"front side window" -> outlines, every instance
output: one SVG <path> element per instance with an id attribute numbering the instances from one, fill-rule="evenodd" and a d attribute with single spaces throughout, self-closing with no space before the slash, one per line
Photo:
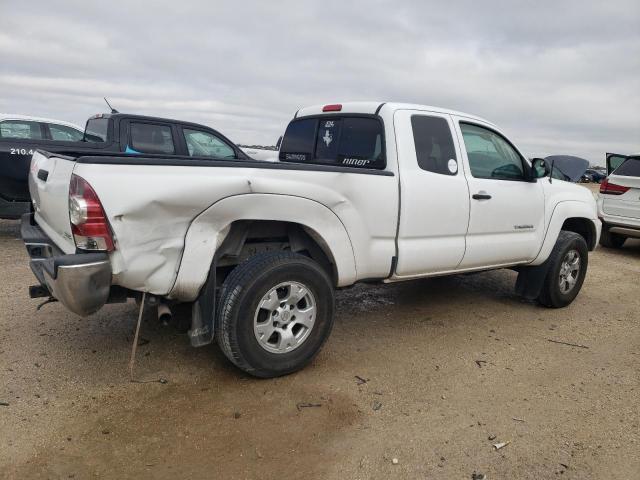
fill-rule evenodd
<path id="1" fill-rule="evenodd" d="M 43 139 L 41 128 L 38 122 L 18 120 L 8 120 L 0 122 L 0 138 L 24 139 L 39 140 Z"/>
<path id="2" fill-rule="evenodd" d="M 188 129 L 184 128 L 183 131 L 188 150 L 190 156 L 198 156 L 222 158 L 235 158 L 235 150 L 218 137 L 211 133 L 203 131 Z"/>
<path id="3" fill-rule="evenodd" d="M 456 155 L 453 140 L 449 126 L 447 122 L 444 118 L 421 115 L 413 115 L 411 119 L 417 162 L 421 169 L 439 174 L 450 175 L 456 175 L 458 170 Z"/>
<path id="4" fill-rule="evenodd" d="M 131 123 L 131 146 L 133 150 L 140 153 L 159 154 L 174 154 L 175 150 L 171 127 L 164 125 L 141 123 Z"/>
<path id="5" fill-rule="evenodd" d="M 83 133 L 73 128 L 67 126 L 55 124 L 48 124 L 49 129 L 51 136 L 53 140 L 64 141 L 81 141 L 83 137 Z"/>
<path id="6" fill-rule="evenodd" d="M 472 175 L 477 178 L 512 180 L 524 180 L 524 173 L 523 160 L 519 154 L 502 136 L 491 130 L 473 124 L 459 123 L 462 133 Z"/>
<path id="7" fill-rule="evenodd" d="M 280 151 L 280 160 L 319 164 L 340 165 L 354 167 L 382 169 L 386 166 L 385 154 L 383 146 L 383 128 L 381 123 L 377 118 L 362 117 L 322 116 L 324 117 L 295 120 L 290 123 L 283 138 Z"/>

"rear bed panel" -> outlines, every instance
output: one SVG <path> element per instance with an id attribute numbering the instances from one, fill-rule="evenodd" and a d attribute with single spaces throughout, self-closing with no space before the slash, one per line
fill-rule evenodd
<path id="1" fill-rule="evenodd" d="M 74 173 L 89 181 L 99 197 L 115 235 L 116 250 L 110 254 L 115 285 L 165 296 L 172 290 L 181 263 L 186 234 L 194 219 L 211 206 L 224 198 L 253 193 L 287 195 L 311 199 L 325 206 L 337 216 L 350 236 L 360 278 L 386 277 L 391 267 L 391 260 L 395 253 L 395 234 L 398 209 L 397 178 L 389 171 L 368 171 L 364 169 L 259 162 L 249 163 L 216 161 L 202 162 L 194 160 L 111 157 L 79 158 Z M 211 258 L 202 258 L 203 263 L 210 265 Z M 283 213 L 275 211 L 277 219 Z"/>

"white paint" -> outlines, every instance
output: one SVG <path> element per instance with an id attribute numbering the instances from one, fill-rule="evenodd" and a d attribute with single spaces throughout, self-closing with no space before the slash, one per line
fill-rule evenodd
<path id="1" fill-rule="evenodd" d="M 324 248 L 337 265 L 339 286 L 349 285 L 361 279 L 384 278 L 391 281 L 524 264 L 540 264 L 547 258 L 565 218 L 580 217 L 589 219 L 600 232 L 593 196 L 583 188 L 560 181 L 544 179 L 533 182 L 475 179 L 470 174 L 463 141 L 457 124 L 462 118 L 496 129 L 495 125 L 477 117 L 433 107 L 386 103 L 378 112 L 385 124 L 387 168 L 394 176 L 367 175 L 345 172 L 333 172 L 217 167 L 76 164 L 53 157 L 45 162 L 55 166 L 51 188 L 37 183 L 34 169 L 46 160 L 35 155 L 31 175 L 31 191 L 48 201 L 40 203 L 37 221 L 68 252 L 72 245 L 63 238 L 69 230 L 67 204 L 68 182 L 72 171 L 86 179 L 99 195 L 116 238 L 116 251 L 111 254 L 114 283 L 132 289 L 192 301 L 203 284 L 214 254 L 233 221 L 249 219 L 299 222 Z M 445 119 L 451 128 L 458 160 L 456 175 L 440 175 L 418 168 L 410 123 L 411 114 L 435 115 Z M 342 113 L 375 113 L 380 104 L 372 102 L 342 103 Z M 484 190 L 493 196 L 488 202 L 471 200 L 471 194 Z M 301 109 L 298 115 L 321 114 L 322 105 Z M 398 256 L 397 271 L 389 278 L 392 258 Z"/>

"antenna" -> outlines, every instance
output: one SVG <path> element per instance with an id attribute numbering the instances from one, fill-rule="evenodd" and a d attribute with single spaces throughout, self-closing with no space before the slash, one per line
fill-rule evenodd
<path id="1" fill-rule="evenodd" d="M 552 183 L 552 178 L 555 160 L 554 158 L 551 162 L 551 167 L 549 177 L 549 183 Z"/>
<path id="2" fill-rule="evenodd" d="M 120 113 L 112 107 L 106 98 L 107 97 L 103 97 L 104 100 L 108 106 L 111 110 L 111 113 L 113 114 Z"/>

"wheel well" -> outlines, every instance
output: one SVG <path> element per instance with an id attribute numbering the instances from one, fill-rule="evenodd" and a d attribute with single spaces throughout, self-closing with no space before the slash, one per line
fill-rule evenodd
<path id="1" fill-rule="evenodd" d="M 595 248 L 596 232 L 592 221 L 586 218 L 578 217 L 565 219 L 561 229 L 579 234 L 584 238 L 590 251 Z"/>
<path id="2" fill-rule="evenodd" d="M 317 233 L 301 224 L 292 222 L 259 220 L 242 220 L 231 223 L 229 231 L 224 241 L 216 253 L 215 259 L 218 270 L 218 281 L 221 282 L 234 267 L 253 255 L 267 251 L 286 250 L 302 254 L 311 258 L 315 261 L 326 271 L 334 285 L 337 285 L 337 271 L 335 262 L 328 247 Z"/>

